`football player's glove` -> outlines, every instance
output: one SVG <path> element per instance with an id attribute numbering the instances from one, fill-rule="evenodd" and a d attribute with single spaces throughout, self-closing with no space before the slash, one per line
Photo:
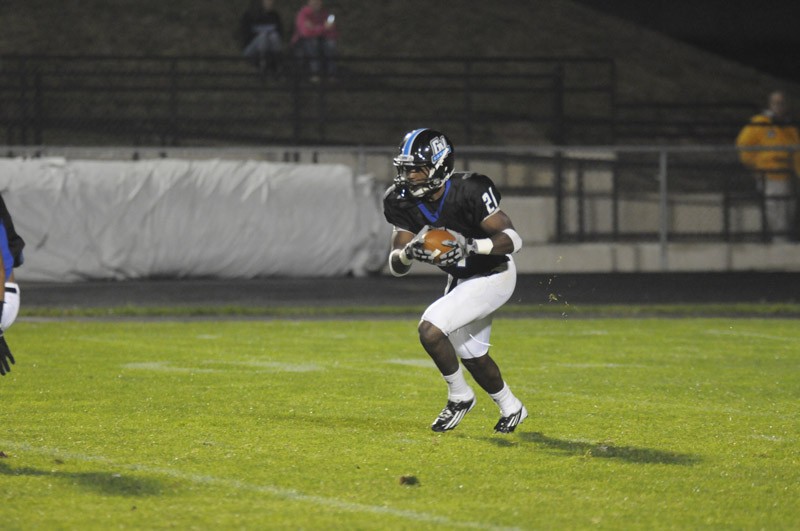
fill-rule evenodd
<path id="1" fill-rule="evenodd" d="M 453 248 L 439 257 L 439 265 L 447 267 L 455 265 L 464 259 L 468 256 L 477 252 L 477 246 L 474 239 L 465 237 L 459 233 L 451 230 L 450 232 L 454 234 L 457 240 L 448 240 L 441 242 Z"/>
<path id="2" fill-rule="evenodd" d="M 404 248 L 403 251 L 407 258 L 427 263 L 434 263 L 434 257 L 431 251 L 427 250 L 423 247 L 425 234 L 430 230 L 430 226 L 426 224 Z"/>
<path id="3" fill-rule="evenodd" d="M 12 355 L 3 335 L 2 330 L 0 330 L 0 375 L 4 376 L 8 372 L 10 372 L 10 364 L 16 364 L 13 355 Z"/>

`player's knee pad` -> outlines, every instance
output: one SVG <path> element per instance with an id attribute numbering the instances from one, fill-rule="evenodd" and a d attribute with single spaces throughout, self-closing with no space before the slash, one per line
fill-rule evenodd
<path id="1" fill-rule="evenodd" d="M 470 328 L 463 328 L 451 333 L 449 337 L 451 342 L 458 357 L 463 361 L 480 358 L 487 354 L 491 345 L 488 341 L 490 328 L 479 331 L 473 327 L 471 331 Z"/>

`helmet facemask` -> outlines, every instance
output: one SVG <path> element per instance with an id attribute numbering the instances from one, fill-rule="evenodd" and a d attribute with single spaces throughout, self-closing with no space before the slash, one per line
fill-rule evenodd
<path id="1" fill-rule="evenodd" d="M 401 195 L 405 196 L 409 195 L 415 198 L 420 199 L 432 194 L 440 185 L 438 185 L 430 179 L 433 172 L 431 167 L 416 164 L 412 161 L 409 163 L 400 163 L 395 158 L 395 165 L 397 172 L 394 183 L 400 191 Z M 426 174 L 427 178 L 423 181 L 415 181 L 410 178 L 410 174 L 420 172 Z"/>

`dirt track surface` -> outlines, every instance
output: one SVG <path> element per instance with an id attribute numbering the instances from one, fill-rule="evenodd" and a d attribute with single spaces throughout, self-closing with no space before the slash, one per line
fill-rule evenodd
<path id="1" fill-rule="evenodd" d="M 336 306 L 425 305 L 435 300 L 442 292 L 445 284 L 445 275 L 415 276 L 396 278 L 387 275 L 361 278 L 270 278 L 246 280 L 194 279 L 179 280 L 91 281 L 71 283 L 21 283 L 22 306 L 31 307 L 184 306 L 256 306 L 283 307 L 315 305 Z M 570 304 L 657 303 L 800 302 L 800 273 L 723 273 L 679 274 L 608 274 L 520 275 L 510 304 L 545 304 L 553 298 Z"/>

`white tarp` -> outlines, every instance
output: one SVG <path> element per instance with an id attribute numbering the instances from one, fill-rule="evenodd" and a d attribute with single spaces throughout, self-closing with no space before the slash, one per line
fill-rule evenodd
<path id="1" fill-rule="evenodd" d="M 381 215 L 380 194 L 372 177 L 357 176 L 345 165 L 281 164 L 254 161 L 194 160 L 97 161 L 52 159 L 0 159 L 0 189 L 20 235 L 26 240 L 25 264 L 15 272 L 19 280 L 70 281 L 88 279 L 123 279 L 153 277 L 193 277 L 248 278 L 260 276 L 318 276 L 361 275 L 382 269 L 388 250 L 390 228 Z"/>

